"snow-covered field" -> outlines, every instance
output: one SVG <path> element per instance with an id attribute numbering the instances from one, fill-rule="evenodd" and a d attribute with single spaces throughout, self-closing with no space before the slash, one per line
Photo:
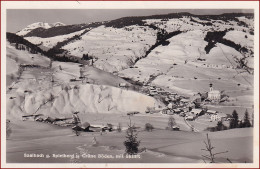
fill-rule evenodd
<path id="1" fill-rule="evenodd" d="M 86 158 L 87 154 L 93 155 L 104 154 L 116 157 L 118 155 L 124 154 L 125 148 L 123 144 L 125 137 L 125 131 L 119 132 L 105 133 L 101 135 L 98 133 L 82 133 L 82 135 L 78 137 L 74 136 L 70 128 L 64 128 L 53 126 L 47 124 L 27 121 L 25 122 L 18 121 L 13 124 L 13 132 L 7 143 L 7 162 L 14 163 L 32 163 L 31 158 L 24 158 L 24 152 L 30 153 L 43 154 L 44 157 L 48 154 L 51 154 L 50 158 L 34 158 L 34 163 L 84 163 L 96 163 L 100 162 L 105 163 L 112 163 L 116 162 L 123 163 L 138 163 L 142 162 L 153 163 L 204 163 L 202 156 L 208 153 L 200 149 L 205 148 L 204 142 L 206 139 L 206 133 L 199 133 L 180 131 L 172 131 L 156 129 L 152 132 L 147 132 L 142 130 L 138 133 L 138 137 L 141 141 L 140 148 L 144 148 L 147 150 L 139 154 L 140 158 L 127 159 L 126 157 L 122 158 L 94 158 Z M 226 153 L 216 155 L 216 162 L 228 163 L 226 159 L 229 158 L 233 163 L 246 161 L 248 163 L 252 162 L 253 157 L 252 140 L 253 137 L 251 129 L 234 129 L 232 130 L 210 133 L 209 136 L 211 138 L 212 144 L 215 147 L 214 152 L 220 152 L 229 151 Z M 74 155 L 78 154 L 81 158 L 77 159 L 72 157 L 64 158 L 56 158 L 52 156 L 52 154 L 60 154 Z M 137 122 L 141 120 L 140 118 L 136 118 L 133 122 Z M 96 140 L 96 144 L 93 143 L 94 136 Z"/>

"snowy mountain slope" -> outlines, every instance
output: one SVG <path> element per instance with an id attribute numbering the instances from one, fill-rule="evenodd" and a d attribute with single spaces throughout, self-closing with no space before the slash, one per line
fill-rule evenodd
<path id="1" fill-rule="evenodd" d="M 184 33 L 197 30 L 203 32 L 204 37 L 198 37 L 202 39 L 205 37 L 207 32 L 226 31 L 225 39 L 230 40 L 226 43 L 235 43 L 232 45 L 239 45 L 243 46 L 248 42 L 250 44 L 244 47 L 252 48 L 253 14 L 242 14 L 236 13 L 232 14 L 212 15 L 194 15 L 187 13 L 177 13 L 175 14 L 159 15 L 143 17 L 127 17 L 105 22 L 100 22 L 88 24 L 70 25 L 61 27 L 52 31 L 53 28 L 34 31 L 27 39 L 37 45 L 42 44 L 42 47 L 49 47 L 45 50 L 55 46 L 57 42 L 61 42 L 56 51 L 65 50 L 58 55 L 64 55 L 82 58 L 83 54 L 94 57 L 94 66 L 100 69 L 110 72 L 116 72 L 130 67 L 138 60 L 146 56 L 147 52 L 154 49 L 153 46 L 160 40 L 158 32 L 164 32 L 162 36 L 166 36 L 171 33 L 176 31 L 180 31 Z M 74 30 L 82 30 L 86 27 L 93 28 L 92 30 L 76 39 L 68 40 L 74 33 L 78 35 Z M 241 43 L 241 37 L 236 36 L 236 32 L 242 32 L 246 40 Z M 246 59 L 248 64 L 251 64 L 251 59 Z M 73 33 L 67 34 L 72 31 Z M 54 34 L 50 32 L 56 32 Z"/>
<path id="2" fill-rule="evenodd" d="M 206 42 L 202 38 L 205 34 L 201 31 L 188 31 L 190 32 L 180 34 L 170 39 L 169 38 L 170 45 L 166 46 L 161 45 L 154 49 L 147 57 L 140 60 L 135 64 L 135 68 L 129 68 L 124 70 L 119 73 L 120 76 L 126 77 L 130 77 L 136 80 L 144 81 L 148 81 L 151 75 L 156 76 L 160 74 L 166 73 L 167 71 L 175 66 L 174 64 L 184 64 L 185 60 L 190 61 L 195 60 L 205 55 L 204 47 L 206 46 Z"/>
<path id="3" fill-rule="evenodd" d="M 52 27 L 52 25 L 48 23 L 42 22 L 37 22 L 29 25 L 25 28 L 20 31 L 19 30 L 16 34 L 20 36 L 24 36 L 25 35 L 31 31 L 37 28 L 41 28 L 48 29 Z"/>
<path id="4" fill-rule="evenodd" d="M 14 80 L 14 78 L 18 76 L 18 73 L 19 67 L 15 60 L 10 58 L 11 57 L 7 57 L 6 60 L 6 65 L 9 65 L 6 68 L 6 85 L 9 86 Z"/>
<path id="5" fill-rule="evenodd" d="M 25 50 L 19 50 L 15 49 L 15 46 L 10 44 L 11 43 L 7 42 L 7 57 L 8 57 L 14 60 L 18 60 L 17 62 L 20 64 L 26 64 L 39 65 L 44 67 L 48 67 L 49 65 L 50 59 L 45 56 L 44 56 L 40 54 L 33 54 Z"/>
<path id="6" fill-rule="evenodd" d="M 6 72 L 7 76 L 7 86 L 14 82 L 19 75 L 19 69 L 20 65 L 37 65 L 45 67 L 48 67 L 50 62 L 50 59 L 40 54 L 33 54 L 25 50 L 17 50 L 14 45 L 11 45 L 8 41 L 7 44 L 7 51 L 6 49 L 7 55 L 6 54 L 7 62 L 7 68 Z"/>
<path id="7" fill-rule="evenodd" d="M 34 44 L 39 45 L 40 45 L 41 48 L 45 48 L 45 50 L 51 49 L 52 48 L 57 45 L 58 42 L 62 42 L 68 39 L 73 37 L 74 36 L 82 34 L 85 30 L 84 28 L 83 30 L 76 32 L 64 35 L 51 37 L 49 38 L 33 37 L 25 37 L 25 39 Z"/>
<path id="8" fill-rule="evenodd" d="M 204 35 L 203 31 L 198 30 L 194 31 L 190 31 L 173 37 L 168 41 L 170 42 L 168 46 L 163 46 L 161 45 L 156 48 L 145 58 L 138 61 L 134 66 L 134 68 L 129 68 L 119 72 L 119 76 L 132 78 L 136 81 L 147 82 L 152 77 L 157 77 L 151 82 L 155 85 L 162 87 L 166 89 L 170 89 L 178 93 L 192 95 L 199 92 L 208 91 L 208 84 L 214 82 L 218 88 L 225 86 L 224 89 L 230 90 L 238 88 L 237 84 L 242 84 L 243 88 L 251 87 L 245 79 L 239 75 L 237 75 L 240 70 L 235 70 L 238 65 L 235 58 L 243 58 L 243 55 L 234 49 L 222 44 L 217 44 L 207 55 L 204 49 L 207 44 L 207 42 L 203 40 Z M 247 79 L 252 82 L 254 76 L 250 75 L 246 76 Z"/>
<path id="9" fill-rule="evenodd" d="M 66 24 L 60 22 L 52 23 L 53 24 L 42 22 L 37 22 L 29 25 L 25 28 L 17 32 L 16 34 L 20 36 L 24 36 L 33 30 L 34 30 L 38 28 L 48 29 L 54 27 L 65 26 Z"/>
<path id="10" fill-rule="evenodd" d="M 11 96 L 18 99 L 7 99 L 7 115 L 18 118 L 25 114 L 32 114 L 36 112 L 41 113 L 45 115 L 69 114 L 75 111 L 79 111 L 83 113 L 120 113 L 125 114 L 130 111 L 138 111 L 144 113 L 147 107 L 159 106 L 159 104 L 154 98 L 135 92 L 107 86 L 93 85 L 85 84 L 87 85 L 77 85 L 77 87 L 73 86 L 67 90 L 63 90 L 61 86 L 59 86 L 46 90 L 35 92 L 31 94 L 23 96 L 22 93 L 11 94 L 7 94 L 7 98 Z M 53 100 L 50 99 L 54 96 Z"/>
<path id="11" fill-rule="evenodd" d="M 129 54 L 132 59 L 133 57 L 127 52 L 131 51 L 135 51 L 135 58 L 140 58 L 140 55 L 136 51 L 141 52 L 143 54 L 147 52 L 149 47 L 151 47 L 152 43 L 149 43 L 149 45 L 142 49 L 140 49 L 141 45 L 136 43 L 138 41 L 139 37 L 143 39 L 144 42 L 148 42 L 147 36 L 151 31 L 150 38 L 158 39 L 158 32 L 163 29 L 166 33 L 170 33 L 176 31 L 182 31 L 185 35 L 185 32 L 193 31 L 197 30 L 203 32 L 203 36 L 199 37 L 200 39 L 204 39 L 207 32 L 213 31 L 227 31 L 227 35 L 223 37 L 240 46 L 240 42 L 238 42 L 239 36 L 236 40 L 232 37 L 235 31 L 243 31 L 244 37 L 248 36 L 247 41 L 250 42 L 248 47 L 251 48 L 252 40 L 251 42 L 252 37 L 250 34 L 251 28 L 246 25 L 241 25 L 238 18 L 222 20 L 224 21 L 211 19 L 204 20 L 199 17 L 193 16 L 183 16 L 183 17 L 167 19 L 145 19 L 140 21 L 144 23 L 142 24 L 138 22 L 141 25 L 127 26 L 118 28 L 116 27 L 101 27 L 94 29 L 84 36 L 83 36 L 81 40 L 75 41 L 63 47 L 63 49 L 69 51 L 69 54 L 80 57 L 85 53 L 89 54 L 97 59 L 94 64 L 96 67 L 110 72 L 119 71 L 128 67 L 130 67 L 133 60 L 129 60 Z M 142 33 L 139 32 L 137 37 L 132 35 L 137 34 L 138 27 L 142 29 L 146 29 L 148 30 Z M 118 35 L 122 32 L 122 36 L 120 37 L 110 35 L 114 32 Z M 126 49 L 117 43 L 121 43 L 130 47 Z M 122 41 L 122 37 L 124 36 L 128 37 L 128 41 Z M 127 29 L 130 33 L 121 31 L 119 31 L 123 29 Z M 124 50 L 124 54 L 120 54 L 122 50 Z M 114 66 L 119 64 L 123 66 Z M 101 51 L 99 46 L 103 46 L 102 47 Z M 154 44 L 155 44 L 156 40 L 153 40 Z M 138 46 L 134 46 L 137 44 Z"/>
<path id="12" fill-rule="evenodd" d="M 226 39 L 231 40 L 237 44 L 239 44 L 243 47 L 245 47 L 252 50 L 253 52 L 254 44 L 254 36 L 245 32 L 241 31 L 233 30 L 235 31 L 231 31 L 227 32 L 225 36 L 223 37 Z"/>
<path id="13" fill-rule="evenodd" d="M 27 114 L 40 113 L 53 116 L 56 115 L 70 113 L 73 111 L 80 111 L 84 113 L 122 113 L 124 114 L 130 111 L 137 111 L 144 112 L 148 106 L 149 107 L 158 106 L 159 103 L 153 98 L 133 91 L 120 89 L 118 87 L 121 82 L 132 86 L 128 82 L 110 73 L 104 72 L 95 68 L 87 66 L 82 66 L 77 63 L 51 62 L 44 56 L 36 54 L 32 54 L 25 50 L 19 50 L 10 44 L 8 42 L 7 51 L 7 76 L 10 80 L 10 75 L 19 73 L 20 65 L 38 65 L 41 67 L 29 67 L 20 72 L 19 79 L 15 78 L 6 85 L 9 87 L 7 91 L 7 116 L 11 118 L 21 118 L 22 115 Z M 80 79 L 79 76 L 86 76 L 87 81 L 92 84 L 83 83 Z M 71 81 L 71 79 L 76 79 L 76 81 Z"/>
<path id="14" fill-rule="evenodd" d="M 47 29 L 41 28 L 41 27 L 34 29 L 25 35 L 25 37 L 35 37 L 48 38 L 56 36 L 60 36 L 76 32 L 80 31 L 87 28 L 94 28 L 99 26 L 103 24 L 103 22 L 94 22 L 92 23 L 75 24 L 73 25 L 63 25 L 59 23 L 56 24 L 56 26 L 53 26 Z"/>
<path id="15" fill-rule="evenodd" d="M 83 111 L 99 113 L 118 113 L 132 110 L 125 97 L 129 96 L 130 102 L 137 105 L 139 111 L 143 112 L 147 106 L 157 105 L 156 97 L 152 98 L 142 94 L 120 89 L 118 84 L 123 83 L 132 87 L 127 89 L 142 92 L 141 88 L 144 82 L 160 87 L 167 91 L 189 96 L 199 92 L 207 92 L 209 84 L 213 83 L 216 90 L 225 91 L 245 103 L 253 88 L 253 65 L 254 61 L 253 52 L 254 45 L 253 38 L 253 19 L 251 15 L 246 16 L 235 14 L 230 15 L 209 16 L 181 15 L 163 16 L 135 17 L 128 17 L 103 23 L 96 23 L 92 26 L 86 25 L 60 26 L 52 32 L 53 27 L 48 29 L 37 29 L 24 38 L 35 44 L 48 47 L 50 56 L 60 57 L 63 62 L 53 61 L 48 69 L 29 69 L 24 71 L 19 82 L 13 86 L 17 90 L 9 91 L 9 99 L 14 95 L 17 99 L 10 99 L 10 106 L 18 106 L 9 112 L 15 115 L 15 111 L 23 113 L 32 113 L 37 109 L 34 104 L 39 105 L 51 97 L 50 93 L 56 96 L 55 102 L 46 104 L 40 111 L 45 114 L 50 112 L 55 114 L 66 113 L 65 109 L 73 111 L 77 108 Z M 138 100 L 139 97 L 149 101 L 143 105 L 131 100 Z M 9 57 L 8 64 L 15 65 L 13 57 Z M 9 56 L 20 54 L 14 52 Z M 15 71 L 10 70 L 11 74 Z M 87 91 L 88 95 L 83 93 Z"/>
<path id="16" fill-rule="evenodd" d="M 61 48 L 67 50 L 70 54 L 81 58 L 83 54 L 87 54 L 98 59 L 94 62 L 94 66 L 100 69 L 110 72 L 118 71 L 128 67 L 134 63 L 136 59 L 140 58 L 145 55 L 146 51 L 155 43 L 156 39 L 156 33 L 153 29 L 137 26 L 132 26 L 120 29 L 116 29 L 114 28 L 101 26 L 97 28 L 93 29 L 81 37 L 81 39 L 68 44 Z"/>
<path id="17" fill-rule="evenodd" d="M 124 83 L 130 86 L 132 85 L 130 84 L 121 78 L 110 73 L 102 71 L 102 70 L 89 66 L 80 67 L 81 65 L 77 63 L 61 62 L 53 62 L 52 67 L 53 71 L 53 75 L 55 83 L 62 84 L 72 84 L 74 85 L 80 83 L 80 84 L 85 83 L 87 82 L 92 84 L 107 85 L 111 86 L 118 87 L 120 83 Z M 70 81 L 74 79 L 78 80 L 76 82 L 72 82 Z M 81 79 L 80 78 L 80 77 L 85 77 Z"/>
<path id="18" fill-rule="evenodd" d="M 43 78 L 50 81 L 52 75 L 53 80 L 57 81 L 59 85 L 66 83 L 70 83 L 72 79 L 77 79 L 76 83 L 80 83 L 83 79 L 85 84 L 86 82 L 104 85 L 108 85 L 118 87 L 120 83 L 128 84 L 128 87 L 132 85 L 121 78 L 112 74 L 90 66 L 84 65 L 78 63 L 64 62 L 52 61 L 43 54 L 35 54 L 38 49 L 32 50 L 35 46 L 29 42 L 25 40 L 26 41 L 21 41 L 22 38 L 16 35 L 10 36 L 14 34 L 8 34 L 8 40 L 14 42 L 12 43 L 7 42 L 7 63 L 12 67 L 8 67 L 7 75 L 10 75 L 18 71 L 19 67 L 24 67 L 29 66 L 28 71 L 23 68 L 23 72 L 28 76 L 24 77 L 25 78 L 29 77 L 33 79 L 38 79 L 37 75 L 38 76 L 42 76 L 44 74 L 39 74 L 41 71 L 49 73 Z M 40 66 L 34 69 L 32 66 Z M 21 42 L 19 43 L 13 43 L 15 42 Z M 13 76 L 18 76 L 14 74 Z"/>
<path id="19" fill-rule="evenodd" d="M 168 32 L 176 31 L 178 30 L 182 31 L 197 30 L 203 30 L 205 31 L 210 29 L 212 27 L 208 26 L 204 26 L 195 22 L 192 22 L 190 17 L 184 17 L 182 18 L 176 18 L 164 20 L 160 19 L 148 19 L 143 21 L 147 23 L 148 24 L 152 24 L 159 28 L 164 29 Z"/>
<path id="20" fill-rule="evenodd" d="M 229 20 L 227 21 L 210 19 L 208 20 L 202 20 L 198 17 L 194 16 L 185 16 L 180 18 L 164 19 L 149 19 L 143 20 L 145 23 L 154 25 L 159 28 L 164 29 L 168 32 L 177 31 L 177 30 L 184 31 L 184 32 L 193 30 L 212 31 L 212 30 L 219 31 L 223 31 L 227 29 L 233 29 L 242 31 L 243 30 L 249 32 L 250 28 L 244 26 L 240 26 L 234 21 Z"/>

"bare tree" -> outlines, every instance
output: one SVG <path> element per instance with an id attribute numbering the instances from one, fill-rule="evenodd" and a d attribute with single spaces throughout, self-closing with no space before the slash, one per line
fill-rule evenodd
<path id="1" fill-rule="evenodd" d="M 80 68 L 80 77 L 79 77 L 82 81 L 83 84 L 85 79 L 84 72 L 84 68 Z"/>
<path id="2" fill-rule="evenodd" d="M 112 101 L 112 96 L 113 95 L 109 94 L 106 96 L 102 98 L 102 94 L 101 93 L 99 94 L 98 103 L 101 103 L 103 100 L 108 99 L 110 98 Z"/>
<path id="3" fill-rule="evenodd" d="M 9 138 L 12 132 L 11 125 L 10 119 L 9 121 L 7 118 L 6 123 L 6 138 Z"/>
<path id="4" fill-rule="evenodd" d="M 121 123 L 118 123 L 117 130 L 119 132 L 123 131 L 122 130 L 122 128 Z"/>
<path id="5" fill-rule="evenodd" d="M 24 70 L 24 68 L 20 63 L 18 70 L 18 75 L 17 79 L 19 80 L 21 77 Z"/>
<path id="6" fill-rule="evenodd" d="M 194 127 L 195 126 L 191 125 L 191 131 L 194 132 Z"/>
<path id="7" fill-rule="evenodd" d="M 201 150 L 205 151 L 209 153 L 206 155 L 202 155 L 202 157 L 206 158 L 202 160 L 206 163 L 205 159 L 209 160 L 210 163 L 216 163 L 215 156 L 219 154 L 227 153 L 228 151 L 221 152 L 215 153 L 213 153 L 213 149 L 216 148 L 212 146 L 211 141 L 208 135 L 208 132 L 207 135 L 207 140 L 205 141 L 204 142 L 206 148 Z M 228 158 L 226 159 L 230 162 L 231 162 Z"/>
<path id="8" fill-rule="evenodd" d="M 15 57 L 14 61 L 15 59 L 15 62 L 18 62 L 19 61 L 17 57 Z"/>
<path id="9" fill-rule="evenodd" d="M 117 105 L 112 106 L 110 103 L 108 106 L 108 111 L 113 110 L 111 109 L 116 109 L 117 107 Z"/>
<path id="10" fill-rule="evenodd" d="M 45 99 L 47 100 L 42 102 L 44 103 L 40 104 L 40 105 L 34 113 L 35 115 L 42 107 L 42 106 L 46 105 L 48 103 L 54 104 L 53 103 L 55 99 L 55 96 L 51 93 L 49 98 Z"/>
<path id="11" fill-rule="evenodd" d="M 55 83 L 53 73 L 50 78 L 50 81 L 53 88 L 54 85 L 54 81 Z"/>
<path id="12" fill-rule="evenodd" d="M 53 61 L 54 60 L 50 59 L 49 67 L 51 70 L 53 62 Z"/>
<path id="13" fill-rule="evenodd" d="M 12 74 L 11 73 L 10 78 L 12 81 L 16 79 L 15 78 L 14 74 Z"/>
<path id="14" fill-rule="evenodd" d="M 176 125 L 176 124 L 175 120 L 173 116 L 170 116 L 168 122 L 168 129 L 172 130 L 174 128 L 172 127 Z"/>

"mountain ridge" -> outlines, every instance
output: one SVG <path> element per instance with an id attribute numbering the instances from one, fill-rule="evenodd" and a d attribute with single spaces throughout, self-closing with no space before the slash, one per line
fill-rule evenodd
<path id="1" fill-rule="evenodd" d="M 47 29 L 54 27 L 63 26 L 65 26 L 65 24 L 60 22 L 51 23 L 41 22 L 37 22 L 33 23 L 27 26 L 23 29 L 15 33 L 20 36 L 24 36 L 30 32 L 38 28 Z"/>
<path id="2" fill-rule="evenodd" d="M 130 19 L 132 23 L 129 23 L 130 26 L 136 22 L 138 24 L 142 23 L 139 21 L 133 21 L 135 20 L 154 19 L 163 19 L 168 18 L 166 19 L 179 18 L 184 16 L 193 17 L 198 17 L 201 19 L 209 20 L 208 19 L 208 18 L 212 18 L 216 19 L 219 18 L 227 20 L 232 18 L 237 17 L 244 16 L 248 18 L 253 18 L 255 14 L 251 13 L 225 13 L 218 15 L 208 15 L 210 14 L 205 15 L 201 15 L 193 14 L 186 12 L 180 12 L 178 13 L 173 13 L 163 14 L 144 16 L 131 16 L 123 17 L 115 19 L 109 21 L 97 22 L 93 22 L 89 24 L 82 23 L 80 24 L 74 24 L 66 25 L 60 22 L 58 22 L 51 24 L 45 23 L 49 25 L 47 27 L 41 26 L 36 27 L 32 29 L 33 28 L 30 28 L 31 25 L 39 23 L 43 23 L 45 22 L 39 22 L 33 23 L 24 28 L 25 30 L 28 26 L 30 29 L 25 33 L 20 33 L 23 29 L 17 32 L 19 36 L 37 36 L 37 35 L 37 31 L 35 32 L 31 32 L 34 30 L 38 28 L 50 29 L 50 28 L 57 27 L 56 24 L 58 24 L 58 26 L 67 26 L 69 27 L 64 27 L 64 28 L 68 29 L 67 28 L 78 25 L 82 27 L 86 26 L 84 25 L 89 25 L 93 24 L 102 23 L 109 27 L 111 26 L 115 26 L 114 24 L 117 22 L 124 20 L 128 20 Z M 41 30 L 37 30 L 40 32 L 44 32 L 44 30 L 42 29 Z M 41 36 L 42 35 L 38 35 L 40 38 Z"/>

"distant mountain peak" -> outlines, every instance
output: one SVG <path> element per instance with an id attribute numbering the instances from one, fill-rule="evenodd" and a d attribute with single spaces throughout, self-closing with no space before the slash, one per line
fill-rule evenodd
<path id="1" fill-rule="evenodd" d="M 25 28 L 17 32 L 16 34 L 20 36 L 23 36 L 35 29 L 39 28 L 48 29 L 53 27 L 64 26 L 65 24 L 60 22 L 56 22 L 52 24 L 51 24 L 44 22 L 35 22 L 37 23 L 33 23 L 29 25 Z"/>
<path id="2" fill-rule="evenodd" d="M 60 22 L 56 22 L 52 24 L 52 27 L 65 26 L 66 24 Z"/>

